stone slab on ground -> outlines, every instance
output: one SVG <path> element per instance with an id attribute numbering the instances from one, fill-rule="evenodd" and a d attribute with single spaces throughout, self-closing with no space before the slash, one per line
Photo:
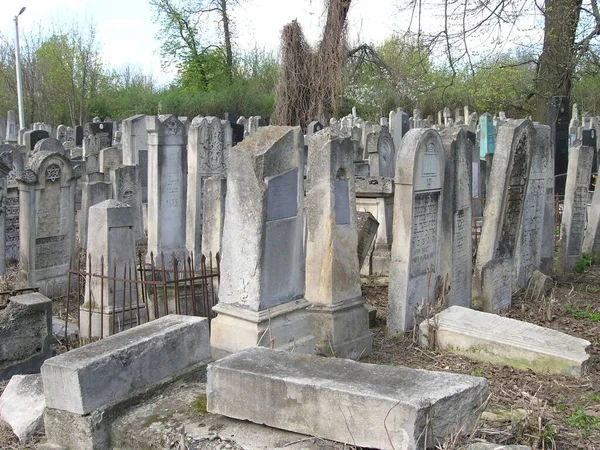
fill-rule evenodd
<path id="1" fill-rule="evenodd" d="M 468 434 L 476 424 L 481 405 L 487 397 L 488 383 L 484 378 L 395 367 L 366 364 L 348 360 L 301 355 L 262 348 L 253 348 L 232 355 L 210 364 L 207 370 L 207 408 L 209 412 L 358 446 L 385 449 L 414 449 L 422 444 L 425 426 L 429 421 L 428 443 L 443 442 L 447 434 L 454 433 L 459 429 Z"/>
<path id="2" fill-rule="evenodd" d="M 88 414 L 97 409 L 134 396 L 139 392 L 146 390 L 193 365 L 211 359 L 207 319 L 197 317 L 174 315 L 169 315 L 164 317 L 73 350 L 50 359 L 45 362 L 41 370 L 43 378 L 47 407 L 82 415 Z"/>
<path id="3" fill-rule="evenodd" d="M 531 450 L 531 447 L 522 445 L 504 445 L 492 443 L 484 442 L 474 443 L 464 447 L 464 450 Z"/>
<path id="4" fill-rule="evenodd" d="M 421 346 L 429 347 L 429 324 L 435 323 L 435 341 L 436 348 L 463 355 L 475 360 L 510 366 L 523 370 L 531 370 L 537 373 L 579 376 L 584 373 L 589 357 L 591 342 L 533 324 L 457 306 L 453 306 L 438 314 L 432 320 L 421 322 L 419 337 Z"/>
<path id="5" fill-rule="evenodd" d="M 17 375 L 13 376 L 0 397 L 0 418 L 9 425 L 21 443 L 25 443 L 29 441 L 37 431 L 43 431 L 43 416 L 45 405 L 42 378 L 40 374 L 34 375 Z"/>

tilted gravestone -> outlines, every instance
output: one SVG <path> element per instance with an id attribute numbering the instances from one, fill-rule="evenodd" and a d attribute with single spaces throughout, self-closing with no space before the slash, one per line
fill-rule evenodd
<path id="1" fill-rule="evenodd" d="M 408 331 L 413 327 L 415 313 L 423 301 L 432 302 L 435 297 L 435 284 L 439 271 L 439 261 L 441 226 L 441 214 L 443 201 L 444 169 L 445 162 L 443 144 L 437 130 L 420 128 L 409 131 L 404 137 L 396 159 L 393 240 L 391 253 L 387 331 L 391 334 Z"/>
<path id="2" fill-rule="evenodd" d="M 303 157 L 303 137 L 299 127 L 271 127 L 264 127 L 232 149 L 229 157 L 225 221 L 223 231 L 221 273 L 219 292 L 219 303 L 212 309 L 219 314 L 212 322 L 211 343 L 215 356 L 229 354 L 245 348 L 262 346 L 293 350 L 302 353 L 312 353 L 314 349 L 314 337 L 311 333 L 310 317 L 306 309 L 310 304 L 304 297 L 304 241 L 303 237 L 304 219 L 303 206 L 304 196 L 302 167 Z"/>
<path id="3" fill-rule="evenodd" d="M 534 144 L 535 132 L 532 124 L 528 119 L 522 120 L 511 120 L 499 127 L 494 157 L 488 184 L 486 184 L 486 201 L 480 242 L 479 242 L 473 280 L 473 302 L 482 302 L 484 311 L 492 312 L 509 307 L 511 300 L 509 293 L 513 291 L 512 269 L 508 270 L 510 276 L 506 276 L 506 267 L 512 267 L 520 228 L 524 201 L 530 167 L 532 150 Z M 503 263 L 492 264 L 494 272 L 503 274 L 484 278 L 484 267 L 488 267 L 488 272 L 492 270 L 488 263 L 497 259 Z M 494 279 L 493 285 L 486 284 L 486 279 Z M 504 295 L 493 294 L 496 290 Z M 504 286 L 505 282 L 509 282 L 510 286 Z"/>
<path id="4" fill-rule="evenodd" d="M 307 227 L 306 260 L 306 298 L 312 305 L 309 309 L 312 315 L 312 330 L 320 353 L 333 353 L 336 357 L 355 359 L 370 352 L 372 343 L 364 297 L 362 296 L 358 261 L 356 256 L 357 240 L 353 150 L 350 139 L 342 137 L 329 129 L 313 135 L 309 141 L 309 155 L 308 164 L 309 174 L 306 201 Z"/>

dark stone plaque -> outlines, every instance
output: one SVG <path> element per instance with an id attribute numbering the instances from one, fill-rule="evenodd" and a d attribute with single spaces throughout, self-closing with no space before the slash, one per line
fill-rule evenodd
<path id="1" fill-rule="evenodd" d="M 271 221 L 289 218 L 297 216 L 298 175 L 298 169 L 295 168 L 279 176 L 269 179 L 267 185 L 267 221 Z"/>
<path id="2" fill-rule="evenodd" d="M 348 184 L 348 180 L 335 180 L 334 184 L 335 196 L 335 219 L 336 225 L 350 225 L 350 205 Z"/>

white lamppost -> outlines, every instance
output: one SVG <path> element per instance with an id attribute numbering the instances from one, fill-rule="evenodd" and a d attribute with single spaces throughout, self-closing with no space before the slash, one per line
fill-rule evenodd
<path id="1" fill-rule="evenodd" d="M 15 25 L 15 51 L 16 65 L 17 87 L 18 99 L 19 121 L 19 128 L 24 130 L 25 126 L 25 113 L 23 99 L 23 90 L 21 73 L 20 62 L 19 34 L 18 23 L 18 17 L 24 12 L 26 8 L 22 7 L 19 13 L 14 17 Z"/>

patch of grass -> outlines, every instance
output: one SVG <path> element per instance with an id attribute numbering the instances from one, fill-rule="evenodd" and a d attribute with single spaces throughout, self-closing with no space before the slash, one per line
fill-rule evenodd
<path id="1" fill-rule="evenodd" d="M 471 373 L 472 376 L 483 377 L 484 375 L 484 370 L 480 368 L 475 368 Z"/>
<path id="2" fill-rule="evenodd" d="M 581 274 L 585 272 L 591 268 L 595 263 L 598 259 L 597 253 L 584 253 L 580 259 L 575 263 L 574 270 L 577 273 Z"/>
<path id="3" fill-rule="evenodd" d="M 592 293 L 596 293 L 600 292 L 600 287 L 598 286 L 586 286 L 586 292 Z"/>
<path id="4" fill-rule="evenodd" d="M 585 305 L 584 310 L 578 305 L 573 303 L 569 303 L 564 305 L 565 311 L 572 316 L 578 319 L 587 319 L 596 322 L 600 323 L 600 311 L 593 311 L 590 305 Z"/>
<path id="5" fill-rule="evenodd" d="M 585 407 L 577 405 L 576 404 L 574 412 L 565 415 L 565 423 L 571 427 L 575 428 L 581 431 L 582 435 L 585 437 L 589 436 L 594 430 L 600 430 L 600 419 L 591 415 L 587 414 Z"/>
<path id="6" fill-rule="evenodd" d="M 192 405 L 195 411 L 203 415 L 207 413 L 207 399 L 206 394 L 200 394 L 193 403 Z"/>

